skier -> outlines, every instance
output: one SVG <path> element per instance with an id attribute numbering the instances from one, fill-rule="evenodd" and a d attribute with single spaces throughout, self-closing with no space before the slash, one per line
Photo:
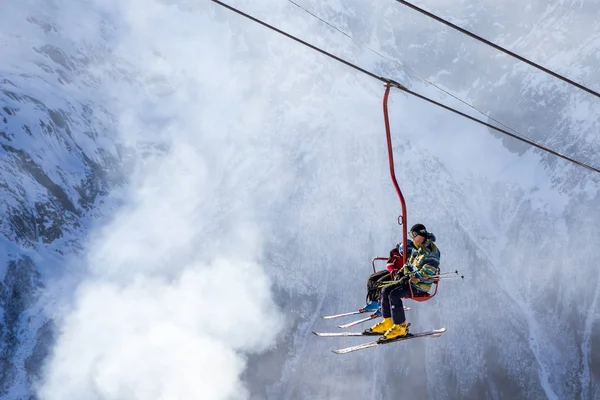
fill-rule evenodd
<path id="1" fill-rule="evenodd" d="M 440 252 L 434 243 L 436 239 L 432 233 L 428 232 L 423 224 L 416 224 L 410 230 L 413 248 L 410 256 L 400 272 L 393 275 L 397 283 L 383 288 L 381 295 L 381 305 L 383 317 L 383 321 L 366 330 L 363 334 L 374 335 L 382 335 L 381 341 L 393 339 L 404 336 L 408 334 L 402 298 L 411 296 L 411 287 L 413 295 L 428 292 L 433 282 L 429 278 L 439 274 Z"/>
<path id="2" fill-rule="evenodd" d="M 374 311 L 379 312 L 380 305 L 381 289 L 380 287 L 383 282 L 392 280 L 394 275 L 396 279 L 400 279 L 402 275 L 403 261 L 403 254 L 402 243 L 398 243 L 390 252 L 386 265 L 386 270 L 377 271 L 368 277 L 367 284 L 367 288 L 366 305 L 363 310 L 370 311 Z M 407 259 L 409 258 L 414 247 L 411 240 L 408 240 L 407 246 L 408 250 Z"/>

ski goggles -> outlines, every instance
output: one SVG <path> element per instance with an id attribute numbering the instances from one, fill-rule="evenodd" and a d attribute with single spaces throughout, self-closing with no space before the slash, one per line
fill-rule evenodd
<path id="1" fill-rule="evenodd" d="M 409 234 L 412 239 L 413 239 L 417 236 L 427 237 L 426 236 L 426 232 L 412 231 Z"/>

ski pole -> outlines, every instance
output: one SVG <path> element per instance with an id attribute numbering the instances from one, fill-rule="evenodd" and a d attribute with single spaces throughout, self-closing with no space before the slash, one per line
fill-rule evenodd
<path id="1" fill-rule="evenodd" d="M 455 276 L 450 274 L 452 273 L 448 273 L 444 274 L 441 274 L 433 275 L 429 277 L 427 277 L 427 279 L 432 278 L 442 279 L 459 278 L 463 278 L 464 280 L 464 275 L 459 275 Z"/>
<path id="2" fill-rule="evenodd" d="M 449 275 L 454 274 L 458 275 L 459 271 L 458 273 L 458 270 L 456 270 L 452 272 L 447 272 L 439 273 L 438 275 L 442 276 L 443 275 Z"/>
<path id="3" fill-rule="evenodd" d="M 430 278 L 440 280 L 457 279 L 464 279 L 464 276 L 443 276 L 441 277 L 432 277 Z"/>
<path id="4" fill-rule="evenodd" d="M 464 275 L 458 276 L 447 276 L 449 275 L 444 276 L 434 275 L 436 276 L 431 276 L 423 279 L 421 279 L 425 281 L 430 280 L 439 280 L 458 279 L 464 279 Z M 378 285 L 378 288 L 382 288 L 388 286 L 396 285 L 400 283 L 400 281 L 385 281 Z"/>

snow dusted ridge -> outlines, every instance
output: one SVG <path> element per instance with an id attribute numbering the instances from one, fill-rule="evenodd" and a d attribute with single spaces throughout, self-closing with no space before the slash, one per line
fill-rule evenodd
<path id="1" fill-rule="evenodd" d="M 342 343 L 313 338 L 309 331 L 325 324 L 317 316 L 360 307 L 371 257 L 383 255 L 400 239 L 394 222 L 400 208 L 389 180 L 381 114 L 382 85 L 209 2 L 109 1 L 103 0 L 48 2 L 32 0 L 4 5 L 0 14 L 0 230 L 1 306 L 0 398 L 5 399 L 232 399 L 388 399 L 407 392 L 434 399 L 594 399 L 600 397 L 599 321 L 600 277 L 594 261 L 600 236 L 600 179 L 588 171 L 532 150 L 394 90 L 389 101 L 398 179 L 409 204 L 409 223 L 421 221 L 438 236 L 443 268 L 460 270 L 468 278 L 463 282 L 444 282 L 435 301 L 410 305 L 409 318 L 416 330 L 445 327 L 449 330 L 437 341 L 412 341 L 339 359 L 328 351 Z M 302 5 L 402 64 L 385 61 L 287 2 L 241 0 L 231 4 L 364 67 L 402 82 L 415 90 L 474 113 L 413 75 L 435 82 L 535 140 L 596 166 L 600 165 L 599 100 L 505 57 L 392 1 L 302 1 Z M 591 3 L 424 1 L 422 6 L 580 82 L 599 89 L 600 8 Z"/>

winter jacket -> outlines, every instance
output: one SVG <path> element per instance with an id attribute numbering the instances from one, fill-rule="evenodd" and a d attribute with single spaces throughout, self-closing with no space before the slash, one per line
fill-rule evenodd
<path id="1" fill-rule="evenodd" d="M 413 243 L 413 250 L 403 269 L 405 275 L 412 274 L 411 284 L 413 288 L 425 292 L 429 291 L 433 282 L 430 277 L 439 274 L 440 256 L 440 252 L 435 243 L 436 238 L 432 233 L 428 233 L 426 240 L 419 246 Z"/>
<path id="2" fill-rule="evenodd" d="M 403 261 L 402 254 L 403 246 L 400 242 L 395 248 L 390 251 L 390 255 L 386 265 L 386 269 L 391 273 L 395 270 L 399 270 L 403 268 Z M 407 254 L 407 261 L 410 256 L 414 248 L 412 240 L 409 239 L 407 242 L 408 253 Z"/>

